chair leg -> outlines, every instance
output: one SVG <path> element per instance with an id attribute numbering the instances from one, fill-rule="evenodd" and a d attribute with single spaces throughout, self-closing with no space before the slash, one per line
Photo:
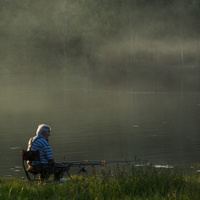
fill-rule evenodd
<path id="1" fill-rule="evenodd" d="M 70 175 L 68 171 L 66 171 L 66 172 L 70 178 L 71 180 L 72 181 L 73 181 L 71 176 Z"/>
<path id="2" fill-rule="evenodd" d="M 22 164 L 27 178 L 30 182 L 31 180 L 31 179 L 26 169 L 24 164 L 24 160 L 22 160 Z"/>

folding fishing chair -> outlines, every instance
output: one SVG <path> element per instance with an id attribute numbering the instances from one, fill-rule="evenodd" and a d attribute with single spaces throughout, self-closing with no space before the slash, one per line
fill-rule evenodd
<path id="1" fill-rule="evenodd" d="M 36 179 L 36 177 L 39 173 L 40 175 L 40 171 L 37 171 L 33 169 L 28 168 L 27 161 L 27 160 L 32 161 L 40 161 L 40 155 L 39 150 L 37 151 L 31 151 L 21 150 L 22 159 L 22 163 L 26 176 L 29 181 L 38 181 L 38 179 Z M 30 178 L 32 177 L 28 174 L 32 174 L 33 176 L 33 178 Z"/>
<path id="2" fill-rule="evenodd" d="M 40 161 L 40 155 L 39 150 L 35 151 L 31 151 L 21 150 L 22 159 L 22 163 L 26 176 L 29 181 L 37 181 L 40 179 L 36 179 L 37 175 L 42 173 L 42 171 L 38 171 L 34 169 L 30 168 L 28 168 L 27 161 L 27 160 L 30 161 Z M 72 179 L 68 171 L 69 171 L 70 167 L 70 165 L 65 166 L 60 164 L 56 164 L 54 165 L 61 169 L 65 170 L 66 174 L 67 173 L 71 180 L 72 180 Z M 31 176 L 28 174 L 30 174 L 34 177 L 32 179 Z"/>

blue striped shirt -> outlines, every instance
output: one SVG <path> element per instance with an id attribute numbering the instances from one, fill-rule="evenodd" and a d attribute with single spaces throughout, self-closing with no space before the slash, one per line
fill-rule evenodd
<path id="1" fill-rule="evenodd" d="M 30 139 L 29 142 L 28 146 L 28 150 L 34 151 L 39 150 L 40 154 L 40 161 L 35 161 L 31 163 L 30 164 L 34 165 L 42 163 L 43 164 L 47 164 L 49 159 L 53 159 L 54 158 L 53 155 L 51 148 L 49 144 L 46 140 L 42 135 L 37 135 L 39 136 L 35 136 L 35 137 Z M 31 145 L 32 142 L 32 147 Z"/>

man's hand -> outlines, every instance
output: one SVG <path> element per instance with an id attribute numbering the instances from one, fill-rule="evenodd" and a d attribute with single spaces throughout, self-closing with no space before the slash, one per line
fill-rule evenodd
<path id="1" fill-rule="evenodd" d="M 48 159 L 49 163 L 55 163 L 54 159 L 49 159 L 49 161 Z"/>

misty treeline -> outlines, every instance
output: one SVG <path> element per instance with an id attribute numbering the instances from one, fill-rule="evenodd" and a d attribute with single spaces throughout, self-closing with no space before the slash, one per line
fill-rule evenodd
<path id="1" fill-rule="evenodd" d="M 95 0 L 4 0 L 0 0 L 0 72 L 2 77 L 22 74 L 27 76 L 40 74 L 45 76 L 50 74 L 62 76 L 65 80 L 73 79 L 76 81 L 85 81 L 89 84 L 103 85 L 109 88 L 126 88 L 132 91 L 189 91 L 194 92 L 199 91 L 200 60 L 200 37 L 199 33 L 200 29 L 199 23 L 200 17 L 200 4 L 198 0 Z"/>

